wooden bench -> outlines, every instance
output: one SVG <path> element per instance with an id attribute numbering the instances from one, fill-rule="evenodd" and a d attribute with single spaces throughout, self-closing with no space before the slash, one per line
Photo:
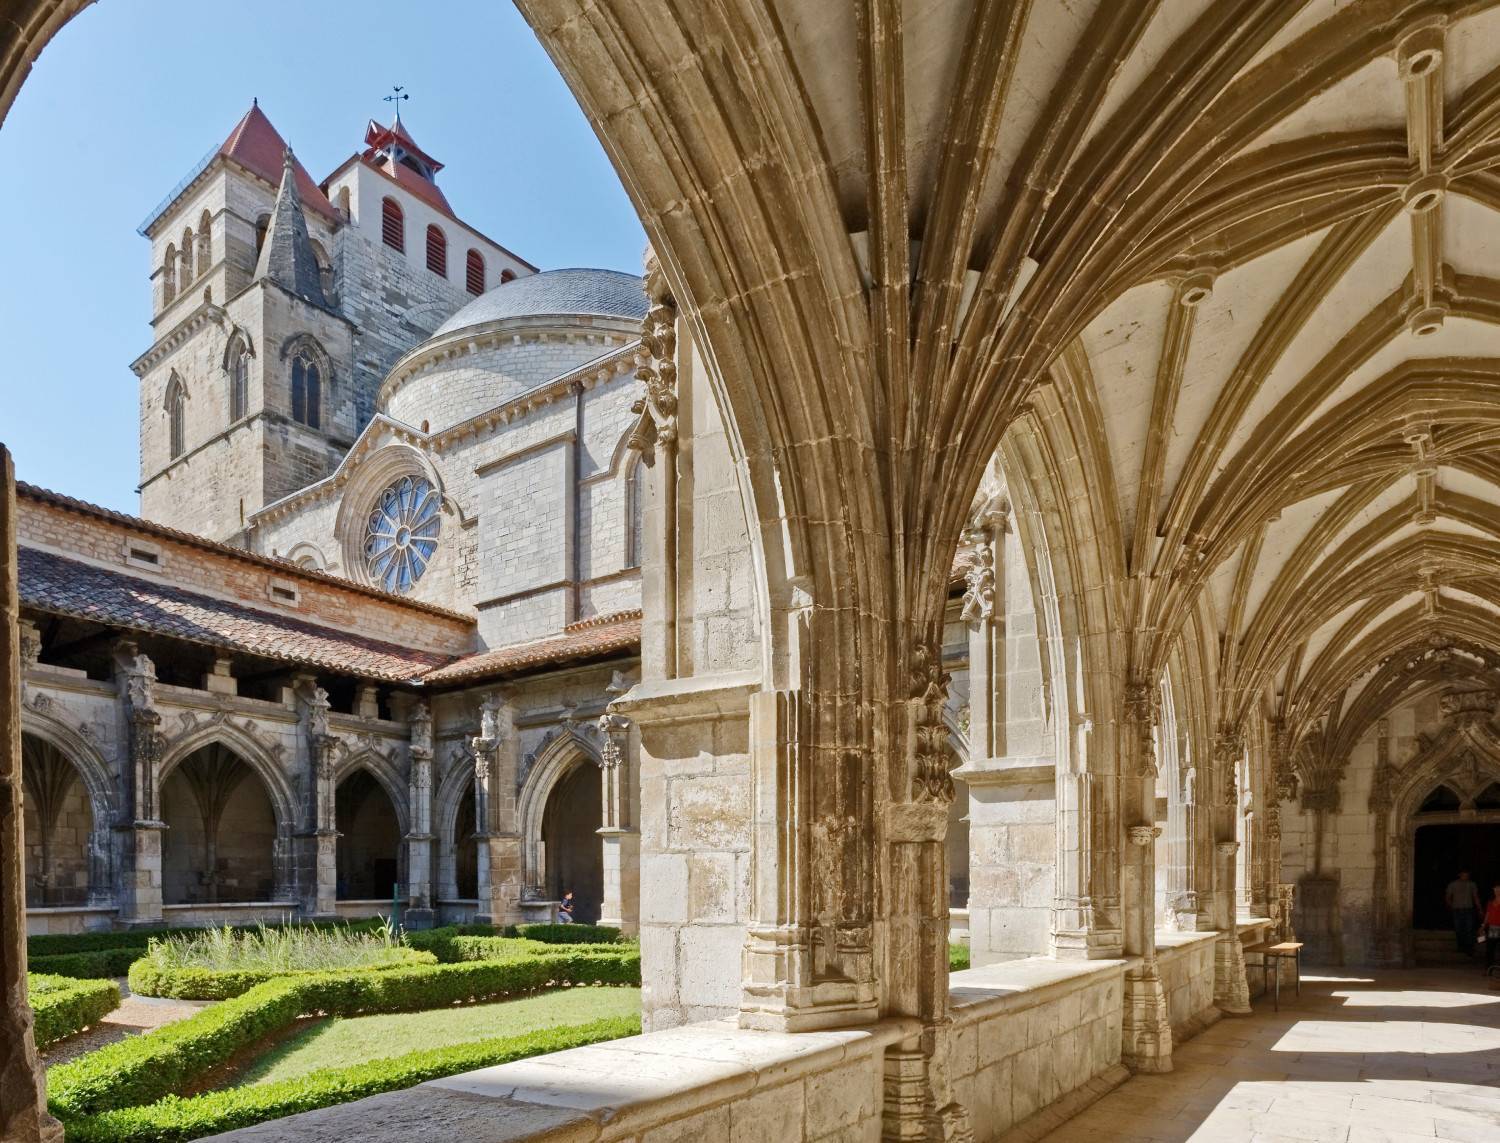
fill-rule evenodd
<path id="1" fill-rule="evenodd" d="M 1268 991 L 1272 991 L 1274 1010 L 1279 1012 L 1279 989 L 1280 981 L 1279 962 L 1284 959 L 1291 959 L 1294 965 L 1294 978 L 1296 995 L 1300 996 L 1300 951 L 1304 946 L 1302 942 L 1292 941 L 1267 941 L 1246 946 L 1243 951 L 1247 954 L 1260 954 L 1262 958 L 1260 966 L 1263 972 L 1263 988 Z M 1276 969 L 1274 987 L 1267 982 L 1267 974 Z"/>

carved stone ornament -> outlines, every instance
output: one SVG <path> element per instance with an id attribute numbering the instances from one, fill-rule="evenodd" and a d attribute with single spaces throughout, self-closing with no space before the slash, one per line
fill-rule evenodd
<path id="1" fill-rule="evenodd" d="M 660 447 L 675 441 L 677 435 L 676 334 L 677 309 L 654 251 L 648 250 L 645 267 L 646 290 L 651 303 L 642 322 L 641 342 L 642 360 L 635 377 L 643 383 L 645 393 L 630 408 L 640 418 L 630 437 L 629 448 L 649 457 L 652 440 Z"/>
<path id="2" fill-rule="evenodd" d="M 1154 825 L 1133 825 L 1128 828 L 1129 839 L 1132 844 L 1141 847 L 1151 845 L 1162 833 L 1162 828 Z"/>
<path id="3" fill-rule="evenodd" d="M 417 704 L 412 712 L 410 720 L 410 746 L 413 751 L 423 751 L 430 757 L 432 750 L 432 717 L 428 703 L 422 702 Z"/>
<path id="4" fill-rule="evenodd" d="M 1124 696 L 1123 713 L 1128 726 L 1126 732 L 1134 735 L 1137 767 L 1137 775 L 1141 777 L 1156 777 L 1158 772 L 1154 736 L 1154 732 L 1160 717 L 1160 689 L 1151 683 L 1133 682 L 1126 687 Z"/>
<path id="5" fill-rule="evenodd" d="M 1224 857 L 1228 857 L 1234 855 L 1240 847 L 1240 842 L 1231 840 L 1232 841 L 1221 841 L 1217 842 L 1215 847 L 1217 852 Z"/>
<path id="6" fill-rule="evenodd" d="M 990 618 L 994 611 L 996 591 L 996 576 L 994 562 L 993 536 L 988 529 L 972 529 L 965 534 L 963 543 L 969 566 L 965 574 L 967 588 L 962 601 L 961 619 L 966 622 L 981 622 Z"/>
<path id="7" fill-rule="evenodd" d="M 950 676 L 944 672 L 936 649 L 924 643 L 919 643 L 913 648 L 912 671 L 912 690 L 915 764 L 913 773 L 912 796 L 914 801 L 951 803 L 955 795 L 955 788 L 949 772 L 949 753 L 948 732 L 942 716 Z"/>
<path id="8" fill-rule="evenodd" d="M 621 715 L 606 713 L 598 717 L 597 728 L 601 738 L 600 751 L 600 764 L 602 768 L 611 769 L 619 766 L 624 760 L 629 731 L 629 720 Z"/>

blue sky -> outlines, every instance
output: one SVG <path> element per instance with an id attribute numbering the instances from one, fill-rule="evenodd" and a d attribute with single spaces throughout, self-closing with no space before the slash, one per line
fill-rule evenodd
<path id="1" fill-rule="evenodd" d="M 398 82 L 411 92 L 402 119 L 424 148 L 447 165 L 438 179 L 458 215 L 542 268 L 589 265 L 639 272 L 645 236 L 610 164 L 576 102 L 524 22 L 506 0 L 444 0 L 437 4 L 380 0 L 100 0 L 65 27 L 43 53 L 0 131 L 0 169 L 6 173 L 0 231 L 0 439 L 15 452 L 18 478 L 124 511 L 137 511 L 138 431 L 136 382 L 128 364 L 150 345 L 148 244 L 134 230 L 166 193 L 233 127 L 255 97 L 316 180 L 361 148 L 366 120 L 390 115 L 382 97 Z"/>

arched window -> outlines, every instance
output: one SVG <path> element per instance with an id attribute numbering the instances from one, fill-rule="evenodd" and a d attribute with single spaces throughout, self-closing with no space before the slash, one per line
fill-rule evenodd
<path id="1" fill-rule="evenodd" d="M 209 213 L 206 208 L 201 214 L 197 238 L 197 271 L 200 275 L 208 271 L 212 263 L 212 244 L 211 235 L 212 221 Z"/>
<path id="2" fill-rule="evenodd" d="M 194 264 L 194 252 L 195 248 L 194 235 L 191 228 L 186 228 L 183 234 L 180 254 L 181 264 L 180 287 L 185 290 L 195 277 Z"/>
<path id="3" fill-rule="evenodd" d="M 326 299 L 331 301 L 335 298 L 333 269 L 331 261 L 326 251 L 321 243 L 314 239 L 310 241 L 315 263 L 318 267 L 320 284 Z"/>
<path id="4" fill-rule="evenodd" d="M 466 261 L 466 290 L 473 295 L 478 295 L 484 293 L 485 273 L 485 264 L 482 254 L 473 248 L 467 252 Z"/>
<path id="5" fill-rule="evenodd" d="M 175 371 L 171 376 L 167 387 L 165 404 L 168 418 L 169 444 L 169 453 L 171 460 L 181 456 L 185 450 L 185 387 Z"/>
<path id="6" fill-rule="evenodd" d="M 177 290 L 177 265 L 178 259 L 176 246 L 170 243 L 165 250 L 162 274 L 163 280 L 163 305 L 169 304 L 174 300 Z"/>
<path id="7" fill-rule="evenodd" d="M 501 272 L 500 279 L 501 285 L 515 280 L 516 276 L 514 272 L 510 269 L 506 269 Z"/>
<path id="8" fill-rule="evenodd" d="M 336 207 L 345 221 L 350 220 L 352 216 L 351 211 L 351 199 L 349 186 L 345 185 L 339 188 L 336 199 Z"/>
<path id="9" fill-rule="evenodd" d="M 626 530 L 624 567 L 629 568 L 640 567 L 642 562 L 644 521 L 645 466 L 642 458 L 638 454 L 631 465 L 626 484 Z"/>
<path id="10" fill-rule="evenodd" d="M 304 351 L 296 354 L 292 361 L 291 375 L 292 401 L 292 415 L 295 420 L 312 428 L 319 428 L 321 423 L 321 372 L 319 366 L 309 353 Z"/>
<path id="11" fill-rule="evenodd" d="M 258 217 L 255 224 L 255 250 L 257 261 L 264 245 L 269 227 L 270 216 L 268 214 Z"/>
<path id="12" fill-rule="evenodd" d="M 404 215 L 400 204 L 390 197 L 382 199 L 382 237 L 384 244 L 398 251 L 404 252 Z"/>
<path id="13" fill-rule="evenodd" d="M 229 419 L 231 423 L 238 421 L 246 415 L 248 407 L 248 367 L 249 353 L 243 342 L 236 340 L 228 355 L 229 390 Z"/>
<path id="14" fill-rule="evenodd" d="M 428 270 L 440 276 L 447 277 L 447 238 L 439 226 L 433 224 L 428 226 L 426 233 L 426 262 Z"/>

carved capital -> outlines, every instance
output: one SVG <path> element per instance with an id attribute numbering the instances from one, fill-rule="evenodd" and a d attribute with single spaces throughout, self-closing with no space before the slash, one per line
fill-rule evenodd
<path id="1" fill-rule="evenodd" d="M 939 651 L 934 647 L 920 642 L 913 647 L 911 683 L 914 765 L 912 784 L 912 797 L 914 801 L 951 803 L 955 795 L 955 789 L 949 770 L 950 755 L 947 729 L 942 716 L 950 676 L 942 670 Z"/>
<path id="2" fill-rule="evenodd" d="M 1154 825 L 1133 825 L 1128 827 L 1128 834 L 1131 844 L 1140 847 L 1150 846 L 1162 833 L 1162 828 Z"/>
<path id="3" fill-rule="evenodd" d="M 629 720 L 624 716 L 606 712 L 598 718 L 596 725 L 601 739 L 600 754 L 600 767 L 607 770 L 616 768 L 624 761 L 629 733 Z"/>
<path id="4" fill-rule="evenodd" d="M 1215 844 L 1216 852 L 1222 857 L 1230 857 L 1236 854 L 1240 847 L 1240 843 L 1234 839 L 1230 841 L 1220 841 Z"/>

